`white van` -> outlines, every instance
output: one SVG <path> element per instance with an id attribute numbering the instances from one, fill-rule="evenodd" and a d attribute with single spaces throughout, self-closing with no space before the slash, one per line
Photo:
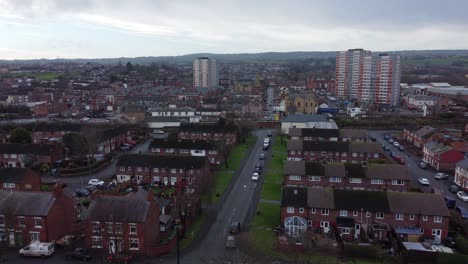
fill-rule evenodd
<path id="1" fill-rule="evenodd" d="M 27 246 L 19 250 L 19 253 L 21 257 L 27 256 L 42 257 L 46 257 L 52 255 L 54 252 L 54 244 L 52 243 L 45 243 L 37 241 L 33 242 Z"/>

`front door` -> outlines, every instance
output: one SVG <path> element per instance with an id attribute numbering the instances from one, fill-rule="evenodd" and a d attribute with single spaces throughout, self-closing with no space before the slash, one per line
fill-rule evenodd
<path id="1" fill-rule="evenodd" d="M 137 184 L 140 184 L 142 181 L 143 180 L 143 176 L 139 175 L 137 175 Z"/>
<path id="2" fill-rule="evenodd" d="M 15 247 L 15 233 L 14 229 L 11 229 L 9 232 L 8 237 L 10 246 L 13 247 Z"/>
<path id="3" fill-rule="evenodd" d="M 355 224 L 355 226 L 354 239 L 358 239 L 358 238 L 360 234 L 360 224 Z"/>
<path id="4" fill-rule="evenodd" d="M 441 229 L 432 229 L 432 234 L 434 237 L 435 243 L 437 244 L 441 242 Z"/>
<path id="5" fill-rule="evenodd" d="M 168 185 L 168 177 L 164 177 L 164 185 Z"/>
<path id="6" fill-rule="evenodd" d="M 323 229 L 324 234 L 325 233 L 328 233 L 330 231 L 329 222 L 327 221 L 322 221 L 321 220 L 320 225 Z"/>
<path id="7" fill-rule="evenodd" d="M 35 241 L 39 241 L 39 232 L 31 232 L 30 234 L 31 240 L 30 240 L 31 242 Z"/>

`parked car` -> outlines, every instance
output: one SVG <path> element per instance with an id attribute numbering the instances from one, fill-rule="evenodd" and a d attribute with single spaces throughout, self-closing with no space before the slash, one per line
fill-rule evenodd
<path id="1" fill-rule="evenodd" d="M 49 256 L 53 254 L 55 249 L 53 243 L 47 243 L 36 241 L 35 241 L 19 250 L 19 255 L 23 257 L 27 256 L 40 257 L 44 258 Z"/>
<path id="2" fill-rule="evenodd" d="M 422 178 L 422 177 L 418 179 L 418 182 L 423 185 L 430 185 L 429 180 L 426 178 Z"/>
<path id="3" fill-rule="evenodd" d="M 387 141 L 392 144 L 395 142 L 392 138 L 391 138 Z"/>
<path id="4" fill-rule="evenodd" d="M 400 161 L 401 159 L 402 158 L 398 155 L 394 155 L 392 158 L 396 161 Z"/>
<path id="5" fill-rule="evenodd" d="M 388 135 L 384 135 L 384 139 L 387 140 L 391 139 L 390 138 L 390 136 Z"/>
<path id="6" fill-rule="evenodd" d="M 404 151 L 405 149 L 406 148 L 402 145 L 401 145 L 397 148 L 401 151 Z"/>
<path id="7" fill-rule="evenodd" d="M 66 254 L 66 259 L 68 260 L 75 259 L 73 260 L 78 260 L 91 261 L 92 259 L 92 258 L 88 253 L 86 249 L 82 248 L 76 248 L 76 249 Z"/>
<path id="8" fill-rule="evenodd" d="M 268 150 L 269 146 L 269 143 L 264 143 L 263 146 L 263 150 Z"/>
<path id="9" fill-rule="evenodd" d="M 79 188 L 81 189 L 76 189 L 75 192 L 77 197 L 88 197 L 90 195 L 90 191 L 88 191 L 88 190 L 84 188 Z"/>
<path id="10" fill-rule="evenodd" d="M 90 192 L 90 193 L 96 190 L 97 188 L 97 186 L 93 185 L 89 185 L 82 188 L 84 189 Z"/>
<path id="11" fill-rule="evenodd" d="M 165 132 L 161 130 L 155 129 L 153 132 L 153 133 L 158 134 L 164 134 Z"/>
<path id="12" fill-rule="evenodd" d="M 231 222 L 230 226 L 229 227 L 229 233 L 234 234 L 235 234 L 239 233 L 241 228 L 241 224 L 238 222 Z"/>
<path id="13" fill-rule="evenodd" d="M 456 193 L 461 190 L 460 189 L 457 185 L 452 185 L 450 186 L 449 186 L 448 190 L 452 193 Z"/>
<path id="14" fill-rule="evenodd" d="M 445 173 L 436 173 L 434 177 L 435 179 L 440 180 L 444 179 L 448 179 L 449 175 Z"/>
<path id="15" fill-rule="evenodd" d="M 130 255 L 121 253 L 117 255 L 111 254 L 109 255 L 107 259 L 109 263 L 118 263 L 127 264 L 133 261 L 133 257 Z"/>
<path id="16" fill-rule="evenodd" d="M 263 153 L 261 153 L 259 157 L 260 160 L 264 160 L 265 158 L 265 154 Z"/>
<path id="17" fill-rule="evenodd" d="M 422 169 L 426 169 L 427 167 L 427 163 L 426 163 L 422 161 L 417 165 Z"/>
<path id="18" fill-rule="evenodd" d="M 104 183 L 104 181 L 97 179 L 92 179 L 87 183 L 90 185 L 96 186 L 103 185 Z"/>
<path id="19" fill-rule="evenodd" d="M 259 179 L 259 174 L 255 172 L 254 172 L 252 176 L 252 181 L 258 181 Z"/>
<path id="20" fill-rule="evenodd" d="M 123 146 L 119 148 L 121 151 L 125 152 L 130 150 L 130 147 L 126 146 Z"/>
<path id="21" fill-rule="evenodd" d="M 463 191 L 459 191 L 458 193 L 457 191 L 457 197 L 464 202 L 468 202 L 468 193 L 467 193 Z"/>
<path id="22" fill-rule="evenodd" d="M 393 146 L 398 148 L 400 146 L 399 142 L 396 142 L 396 140 L 393 144 Z"/>
<path id="23" fill-rule="evenodd" d="M 268 137 L 272 137 L 272 132 L 270 131 L 268 131 Z"/>
<path id="24" fill-rule="evenodd" d="M 468 219 L 468 209 L 465 208 L 460 206 L 456 206 L 458 207 L 455 207 L 455 211 L 460 214 L 460 216 L 464 219 Z"/>
<path id="25" fill-rule="evenodd" d="M 444 199 L 446 203 L 447 207 L 447 208 L 451 209 L 455 208 L 456 204 L 456 200 L 453 198 L 449 196 L 444 196 Z"/>
<path id="26" fill-rule="evenodd" d="M 236 237 L 233 235 L 228 235 L 226 238 L 226 244 L 225 242 L 226 248 L 235 248 L 236 246 Z"/>
<path id="27" fill-rule="evenodd" d="M 405 165 L 406 163 L 404 159 L 401 159 L 397 162 L 401 165 Z"/>
<path id="28" fill-rule="evenodd" d="M 391 150 L 389 146 L 385 145 L 384 150 L 386 151 L 390 151 Z"/>

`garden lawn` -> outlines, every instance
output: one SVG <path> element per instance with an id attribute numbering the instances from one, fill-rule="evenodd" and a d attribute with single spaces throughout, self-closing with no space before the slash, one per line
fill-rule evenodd
<path id="1" fill-rule="evenodd" d="M 225 167 L 225 164 L 221 164 L 217 170 L 215 174 L 215 182 L 213 190 L 211 193 L 211 200 L 213 203 L 217 202 L 219 198 L 224 191 L 226 187 L 232 179 L 234 173 L 239 167 L 250 145 L 254 143 L 256 138 L 251 136 L 247 138 L 245 143 L 241 143 L 235 146 L 231 152 L 228 159 L 228 168 Z"/>
<path id="2" fill-rule="evenodd" d="M 281 187 L 283 179 L 284 167 L 284 163 L 286 159 L 287 153 L 287 142 L 286 138 L 283 138 L 283 144 L 279 136 L 276 136 L 273 142 L 273 153 L 270 161 L 268 166 L 261 194 L 261 199 L 274 200 L 280 201 L 281 197 Z"/>

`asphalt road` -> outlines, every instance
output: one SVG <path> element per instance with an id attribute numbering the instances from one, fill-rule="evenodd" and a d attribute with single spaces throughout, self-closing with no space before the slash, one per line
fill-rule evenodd
<path id="1" fill-rule="evenodd" d="M 450 175 L 448 179 L 442 180 L 436 180 L 434 177 L 437 171 L 429 167 L 426 169 L 422 169 L 417 166 L 421 161 L 421 157 L 414 156 L 413 154 L 408 151 L 400 151 L 390 143 L 384 139 L 384 135 L 390 135 L 400 131 L 369 131 L 369 135 L 375 137 L 380 144 L 385 144 L 390 147 L 391 150 L 399 155 L 405 160 L 408 171 L 411 177 L 411 185 L 414 187 L 419 187 L 422 191 L 427 192 L 431 192 L 431 188 L 437 189 L 443 192 L 444 195 L 452 197 L 457 200 L 457 205 L 463 205 L 466 207 L 467 205 L 457 198 L 456 194 L 454 194 L 448 191 L 448 186 L 453 185 L 454 175 Z M 429 179 L 430 185 L 428 186 L 424 186 L 420 184 L 417 179 L 421 177 Z M 389 155 L 390 151 L 384 152 L 390 160 L 391 159 Z"/>
<path id="2" fill-rule="evenodd" d="M 202 241 L 195 241 L 199 246 L 181 257 L 181 263 L 191 264 L 204 263 L 220 263 L 214 260 L 231 253 L 233 251 L 225 249 L 225 239 L 227 235 L 227 228 L 232 221 L 244 223 L 244 219 L 252 218 L 255 210 L 249 210 L 252 206 L 254 194 L 261 191 L 261 185 L 263 181 L 253 182 L 251 179 L 256 163 L 259 162 L 259 156 L 263 151 L 263 141 L 267 134 L 267 130 L 258 130 L 254 132 L 257 137 L 254 147 L 247 157 L 238 177 L 233 180 L 235 181 L 231 190 L 226 190 L 228 196 L 218 212 L 216 220 L 204 237 Z M 271 155 L 271 148 L 265 152 L 266 159 L 264 163 L 268 162 Z M 171 258 L 166 260 L 161 258 L 161 263 L 173 263 L 174 259 Z M 260 177 L 266 176 L 266 170 L 264 170 Z"/>
<path id="3" fill-rule="evenodd" d="M 106 182 L 108 182 L 111 177 L 115 175 L 115 170 L 116 170 L 115 166 L 118 160 L 118 156 L 113 159 L 109 165 L 102 170 L 96 173 L 79 176 L 67 177 L 42 177 L 42 182 L 54 182 L 60 180 L 65 183 L 74 190 L 88 185 L 88 181 L 91 179 L 100 179 Z M 150 144 L 151 139 L 148 140 L 141 144 L 136 145 L 131 151 L 124 153 L 137 153 L 141 152 L 142 153 L 148 152 L 149 142 Z"/>

